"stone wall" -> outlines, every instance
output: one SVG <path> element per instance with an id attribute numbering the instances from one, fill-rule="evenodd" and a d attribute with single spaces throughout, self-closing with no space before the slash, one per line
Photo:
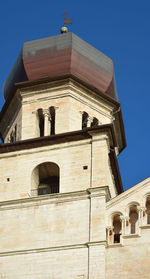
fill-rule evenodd
<path id="1" fill-rule="evenodd" d="M 1 249 L 0 254 L 0 278 L 39 278 L 43 279 L 48 278 L 93 278 L 97 279 L 100 278 L 105 279 L 105 247 L 106 243 L 105 226 L 105 203 L 107 192 L 107 187 L 102 189 L 101 187 L 79 192 L 54 195 L 48 195 L 44 197 L 20 200 L 12 201 L 1 203 L 0 210 L 0 245 Z"/>
<path id="2" fill-rule="evenodd" d="M 148 215 L 147 204 L 147 199 L 149 202 L 150 194 L 150 178 L 147 179 L 138 184 L 107 203 L 107 226 L 108 233 L 107 238 L 108 242 L 108 246 L 106 250 L 106 279 L 124 279 L 128 278 L 130 279 L 134 278 L 139 279 L 149 279 L 150 253 L 150 237 L 149 239 L 150 231 L 150 225 L 148 222 L 147 213 Z M 113 222 L 113 218 L 116 214 L 120 217 L 122 225 L 121 232 L 120 243 L 114 243 L 113 240 L 114 229 Z M 133 206 L 136 208 L 138 217 L 135 228 L 135 233 L 132 232 L 131 227 L 131 223 L 130 210 Z M 109 235 L 110 230 L 111 234 Z"/>

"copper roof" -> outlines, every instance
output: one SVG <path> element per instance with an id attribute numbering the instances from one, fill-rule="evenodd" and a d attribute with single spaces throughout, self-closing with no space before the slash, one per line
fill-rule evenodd
<path id="1" fill-rule="evenodd" d="M 91 85 L 92 85 L 103 93 L 112 98 L 117 100 L 117 94 L 115 84 L 113 61 L 108 57 L 80 38 L 74 34 L 70 32 L 66 33 L 55 36 L 24 43 L 23 47 L 7 79 L 4 85 L 4 94 L 5 100 L 12 93 L 15 83 L 27 81 L 31 81 L 48 77 L 59 76 L 66 74 L 71 74 L 77 77 L 81 80 Z"/>

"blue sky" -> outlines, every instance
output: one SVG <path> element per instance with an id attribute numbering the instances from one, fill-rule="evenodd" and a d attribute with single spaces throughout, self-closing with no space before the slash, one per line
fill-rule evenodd
<path id="1" fill-rule="evenodd" d="M 112 0 L 74 1 L 28 0 L 23 1 L 13 0 L 6 0 L 0 2 L 0 32 L 1 36 L 0 51 L 0 108 L 4 102 L 2 94 L 2 90 L 3 84 L 23 44 L 23 42 L 54 35 L 59 34 L 60 27 L 63 25 L 63 12 L 67 10 L 69 18 L 72 18 L 73 24 L 68 29 L 113 59 L 115 66 L 115 71 L 119 100 L 121 103 L 127 142 L 127 148 L 118 156 L 119 163 L 124 189 L 129 188 L 144 179 L 150 176 L 149 158 L 150 154 L 149 144 L 150 140 L 150 111 L 149 107 L 150 103 L 150 86 L 149 84 L 150 76 L 150 1 L 128 0 L 124 1 L 120 0 Z"/>

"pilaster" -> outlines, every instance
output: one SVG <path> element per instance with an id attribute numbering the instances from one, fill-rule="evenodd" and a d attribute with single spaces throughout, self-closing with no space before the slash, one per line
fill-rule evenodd
<path id="1" fill-rule="evenodd" d="M 89 226 L 89 241 L 88 245 L 89 265 L 88 263 L 89 269 L 89 279 L 105 279 L 105 257 L 106 235 L 106 224 L 105 217 L 106 213 L 105 210 L 106 198 L 107 192 L 106 194 L 107 187 L 101 189 L 99 188 L 88 189 L 90 202 Z"/>
<path id="2" fill-rule="evenodd" d="M 107 132 L 101 133 L 100 133 L 92 131 L 89 132 L 92 137 L 91 144 L 91 187 L 100 187 L 104 185 L 109 185 L 110 192 L 112 197 L 116 196 L 116 188 L 113 177 L 111 167 L 109 161 L 109 157 L 110 145 L 111 145 L 109 136 L 108 136 Z"/>

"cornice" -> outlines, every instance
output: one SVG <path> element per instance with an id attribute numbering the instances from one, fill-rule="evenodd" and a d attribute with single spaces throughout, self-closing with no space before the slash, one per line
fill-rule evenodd
<path id="1" fill-rule="evenodd" d="M 90 95 L 94 94 L 95 98 L 102 99 L 103 103 L 107 103 L 110 107 L 111 106 L 115 108 L 113 110 L 117 112 L 117 114 L 114 112 L 117 116 L 117 118 L 119 122 L 119 127 L 118 125 L 121 135 L 121 142 L 119 142 L 120 150 L 121 152 L 126 146 L 126 142 L 124 128 L 122 117 L 122 115 L 120 111 L 120 103 L 106 94 L 105 94 L 101 92 L 96 88 L 95 87 L 88 84 L 74 75 L 70 74 L 64 74 L 66 75 L 62 75 L 50 78 L 46 78 L 30 81 L 23 82 L 15 84 L 14 89 L 12 93 L 7 99 L 0 113 L 0 120 L 1 122 L 15 94 L 23 94 L 22 96 L 26 94 L 32 94 L 32 93 L 28 91 L 33 91 L 40 87 L 41 89 L 46 90 L 51 86 L 54 88 L 54 86 L 63 86 L 67 83 L 67 86 L 74 85 L 79 88 L 79 87 L 84 89 L 82 90 L 87 90 L 87 98 L 90 98 Z M 110 115 L 109 117 L 111 120 L 113 116 Z M 116 126 L 116 122 L 114 122 L 115 124 Z"/>
<path id="2" fill-rule="evenodd" d="M 63 133 L 55 135 L 48 136 L 35 138 L 31 139 L 23 140 L 17 142 L 11 143 L 1 143 L 0 146 L 0 154 L 13 152 L 17 151 L 33 149 L 46 146 L 55 145 L 67 142 L 81 141 L 87 139 L 92 139 L 92 135 L 89 134 L 92 133 L 101 133 L 105 132 L 109 134 L 112 146 L 116 147 L 116 140 L 113 125 L 111 124 L 107 124 L 103 125 L 100 125 L 96 127 L 88 128 L 84 128 L 86 129 L 71 132 Z"/>
<path id="3" fill-rule="evenodd" d="M 82 86 L 92 91 L 103 99 L 110 103 L 111 104 L 115 105 L 116 107 L 120 107 L 120 103 L 106 94 L 104 93 L 103 93 L 95 87 L 85 82 L 76 76 L 72 74 L 68 73 L 68 74 L 57 76 L 44 78 L 31 81 L 28 81 L 16 83 L 12 92 L 7 99 L 0 113 L 0 118 L 1 120 L 3 116 L 11 101 L 15 94 L 15 93 L 20 91 L 20 89 L 23 90 L 30 88 L 36 88 L 38 84 L 39 85 L 42 86 L 42 84 L 44 89 L 49 83 L 56 84 L 60 83 L 62 84 L 67 81 L 71 79 Z"/>
<path id="4" fill-rule="evenodd" d="M 60 246 L 56 246 L 46 247 L 38 248 L 26 249 L 16 250 L 12 251 L 0 252 L 0 257 L 12 256 L 21 255 L 29 254 L 42 253 L 57 251 L 67 250 L 80 249 L 87 249 L 93 246 L 99 246 L 101 245 L 106 247 L 106 241 L 98 241 L 96 242 L 88 242 L 76 244 Z"/>
<path id="5" fill-rule="evenodd" d="M 88 188 L 87 191 L 89 193 L 89 197 L 93 198 L 96 197 L 104 196 L 108 199 L 110 199 L 111 195 L 110 194 L 109 187 L 107 186 L 101 186 L 103 187 Z"/>
<path id="6" fill-rule="evenodd" d="M 106 205 L 107 209 L 109 209 L 115 205 L 115 206 L 119 204 L 121 202 L 127 199 L 127 197 L 131 197 L 135 193 L 138 191 L 143 191 L 143 187 L 144 188 L 148 185 L 150 185 L 150 177 L 148 177 L 148 178 L 135 185 L 129 189 L 122 193 L 116 197 L 115 197 L 108 201 L 108 203 Z"/>
<path id="7" fill-rule="evenodd" d="M 106 248 L 107 244 L 107 241 L 97 241 L 95 242 L 90 242 L 86 243 L 87 247 L 98 246 L 105 246 Z"/>
<path id="8" fill-rule="evenodd" d="M 0 211 L 24 208 L 37 206 L 41 206 L 50 204 L 54 204 L 70 202 L 81 200 L 85 200 L 97 197 L 100 197 L 105 196 L 106 198 L 110 198 L 110 194 L 109 191 L 108 186 L 103 186 L 101 187 L 89 188 L 85 190 L 73 192 L 61 193 L 45 195 L 34 197 L 30 197 L 22 199 L 4 201 L 0 202 Z"/>
<path id="9" fill-rule="evenodd" d="M 74 80 L 70 78 L 68 78 L 68 79 L 64 81 L 54 82 L 50 82 L 45 85 L 46 86 L 39 84 L 38 85 L 25 88 L 22 88 L 18 89 L 18 91 L 22 97 L 23 101 L 23 105 L 25 103 L 32 103 L 36 101 L 49 100 L 56 98 L 62 98 L 68 96 L 70 96 L 76 100 L 77 100 L 82 103 L 87 105 L 93 109 L 112 119 L 113 116 L 111 114 L 112 110 L 114 111 L 116 107 L 117 106 L 113 104 L 104 99 L 93 91 L 89 89 L 86 88 Z M 95 106 L 91 106 L 88 101 L 90 101 L 94 102 L 97 106 L 101 105 L 101 107 L 105 110 L 96 109 Z M 25 99 L 29 98 L 27 97 L 33 97 L 33 100 L 30 99 L 30 101 Z M 59 91 L 58 95 L 55 93 Z M 109 111 L 107 113 L 103 112 L 105 111 Z M 45 94 L 47 94 L 48 93 L 47 97 Z M 43 96 L 44 93 L 44 98 Z"/>

